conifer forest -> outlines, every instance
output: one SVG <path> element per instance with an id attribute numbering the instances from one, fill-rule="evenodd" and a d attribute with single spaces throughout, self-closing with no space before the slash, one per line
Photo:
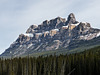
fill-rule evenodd
<path id="1" fill-rule="evenodd" d="M 25 57 L 13 58 L 8 59 L 0 58 L 0 75 L 100 75 L 100 45 L 99 47 L 91 48 L 93 49 L 86 50 L 83 52 L 71 54 L 62 55 L 64 54 L 57 55 L 55 53 L 54 55 L 34 57 L 29 56 Z"/>

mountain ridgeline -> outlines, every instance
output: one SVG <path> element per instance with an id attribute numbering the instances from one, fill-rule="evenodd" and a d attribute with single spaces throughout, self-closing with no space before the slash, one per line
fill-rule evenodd
<path id="1" fill-rule="evenodd" d="M 87 49 L 95 46 L 100 45 L 100 29 L 96 29 L 91 27 L 90 23 L 86 22 L 81 22 L 77 21 L 74 14 L 72 13 L 71 12 L 68 16 L 67 20 L 64 18 L 58 17 L 54 19 L 52 19 L 49 21 L 47 20 L 43 21 L 43 23 L 39 25 L 31 25 L 27 30 L 25 34 L 20 34 L 16 41 L 13 42 L 8 49 L 6 49 L 4 53 L 0 55 L 3 56 L 9 56 L 13 55 L 14 56 L 18 56 L 27 55 L 27 53 L 31 54 L 34 53 L 50 51 L 56 51 L 63 50 L 61 51 L 65 50 L 68 51 L 73 50 L 74 52 L 74 50 L 78 51 L 82 49 Z"/>

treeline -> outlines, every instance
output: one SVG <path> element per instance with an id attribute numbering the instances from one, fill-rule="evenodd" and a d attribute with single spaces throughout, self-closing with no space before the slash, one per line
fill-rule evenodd
<path id="1" fill-rule="evenodd" d="M 45 57 L 41 56 L 36 58 L 34 57 L 29 57 L 29 56 L 22 58 L 21 57 L 17 58 L 5 59 L 1 58 L 0 61 L 0 75 L 100 75 L 100 47 L 97 47 L 80 53 L 71 54 L 67 55 L 66 53 L 66 55 L 62 55 L 56 56 L 56 54 L 54 55 L 47 56 Z"/>

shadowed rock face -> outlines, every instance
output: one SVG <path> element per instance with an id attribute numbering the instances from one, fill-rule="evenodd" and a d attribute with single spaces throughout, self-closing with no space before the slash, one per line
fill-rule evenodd
<path id="1" fill-rule="evenodd" d="M 67 24 L 73 24 L 78 23 L 78 20 L 77 22 L 75 16 L 72 12 L 70 15 L 69 13 L 68 19 L 66 23 Z"/>
<path id="2" fill-rule="evenodd" d="M 43 23 L 39 25 L 31 25 L 27 30 L 25 34 L 23 34 L 19 35 L 19 36 L 15 42 L 11 44 L 9 48 L 6 50 L 5 51 L 1 56 L 11 56 L 9 55 L 17 56 L 24 55 L 28 53 L 32 53 L 44 51 L 54 50 L 62 48 L 68 49 L 66 48 L 71 48 L 71 45 L 69 44 L 73 43 L 73 41 L 75 41 L 75 43 L 76 43 L 82 40 L 90 40 L 94 38 L 99 36 L 100 35 L 100 31 L 99 29 L 95 29 L 91 27 L 90 23 L 84 22 L 85 23 L 76 21 L 75 15 L 72 13 L 68 16 L 67 20 L 64 18 L 58 17 L 54 19 L 52 19 L 49 21 L 47 20 L 43 21 Z M 79 41 L 76 41 L 74 40 L 78 40 Z"/>

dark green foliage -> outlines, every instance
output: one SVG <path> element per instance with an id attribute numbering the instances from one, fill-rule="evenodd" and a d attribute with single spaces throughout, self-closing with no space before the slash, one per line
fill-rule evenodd
<path id="1" fill-rule="evenodd" d="M 0 75 L 100 75 L 100 46 L 98 47 L 96 47 L 89 50 L 84 51 L 84 52 L 66 55 L 62 55 L 56 56 L 55 53 L 52 57 L 52 55 L 44 57 L 42 56 L 36 57 L 38 58 L 34 57 L 28 57 L 30 56 L 22 58 L 20 57 L 21 58 L 5 59 L 1 58 L 0 61 Z"/>

